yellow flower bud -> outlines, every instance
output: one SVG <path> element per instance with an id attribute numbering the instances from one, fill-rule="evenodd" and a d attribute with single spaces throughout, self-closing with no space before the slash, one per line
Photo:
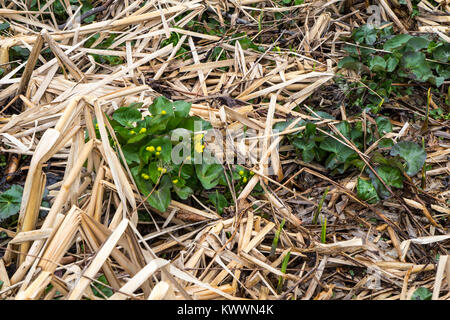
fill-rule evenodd
<path id="1" fill-rule="evenodd" d="M 250 175 L 252 176 L 256 173 L 254 171 L 250 171 Z"/>
<path id="2" fill-rule="evenodd" d="M 150 146 L 145 149 L 150 152 L 154 152 L 155 150 L 156 149 L 152 146 Z"/>
<path id="3" fill-rule="evenodd" d="M 246 178 L 248 177 L 243 177 L 242 181 L 245 183 L 246 183 L 248 179 Z"/>
<path id="4" fill-rule="evenodd" d="M 157 157 L 158 156 L 160 155 L 160 152 L 157 152 L 155 153 Z"/>
<path id="5" fill-rule="evenodd" d="M 174 179 L 173 181 L 172 179 L 173 184 L 177 184 L 178 183 L 178 179 Z"/>
<path id="6" fill-rule="evenodd" d="M 130 133 L 132 135 L 136 134 L 134 130 L 131 130 Z"/>
<path id="7" fill-rule="evenodd" d="M 162 110 L 161 113 L 163 115 L 165 115 L 167 112 L 164 110 Z"/>
<path id="8" fill-rule="evenodd" d="M 239 173 L 239 175 L 243 176 L 244 175 L 244 171 L 242 170 L 240 170 Z"/>
<path id="9" fill-rule="evenodd" d="M 156 149 L 158 152 L 162 151 L 162 149 L 159 145 Z"/>
<path id="10" fill-rule="evenodd" d="M 139 132 L 140 133 L 144 133 L 148 130 L 145 128 L 141 128 Z"/>

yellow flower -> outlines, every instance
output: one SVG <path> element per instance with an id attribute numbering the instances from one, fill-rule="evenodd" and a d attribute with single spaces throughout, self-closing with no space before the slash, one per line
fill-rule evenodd
<path id="1" fill-rule="evenodd" d="M 246 178 L 248 177 L 243 177 L 242 181 L 245 183 L 246 183 L 248 179 Z"/>
<path id="2" fill-rule="evenodd" d="M 161 172 L 163 168 L 159 167 L 156 169 L 160 172 Z"/>
<path id="3" fill-rule="evenodd" d="M 149 180 L 150 177 L 148 177 L 150 176 L 144 173 L 142 173 L 141 176 L 143 179 L 148 180 Z"/>
<path id="4" fill-rule="evenodd" d="M 174 179 L 172 182 L 174 183 L 172 184 L 177 184 L 178 183 L 178 179 Z"/>
<path id="5" fill-rule="evenodd" d="M 256 173 L 254 171 L 250 171 L 250 175 L 252 176 Z"/>
<path id="6" fill-rule="evenodd" d="M 155 153 L 157 157 L 158 156 L 160 155 L 160 152 L 157 152 Z"/>
<path id="7" fill-rule="evenodd" d="M 154 152 L 155 150 L 156 149 L 152 146 L 150 146 L 145 149 L 150 152 Z"/>
<path id="8" fill-rule="evenodd" d="M 202 134 L 198 134 L 194 136 L 194 148 L 197 153 L 202 153 L 204 148 L 202 141 L 201 141 L 204 135 Z"/>
<path id="9" fill-rule="evenodd" d="M 159 152 L 163 151 L 161 150 L 163 149 L 159 146 L 155 149 Z"/>
<path id="10" fill-rule="evenodd" d="M 165 115 L 167 112 L 164 110 L 162 110 L 161 113 L 163 115 Z"/>
<path id="11" fill-rule="evenodd" d="M 162 167 L 161 173 L 163 174 L 167 172 L 167 169 L 163 168 Z"/>
<path id="12" fill-rule="evenodd" d="M 98 130 L 99 127 L 97 122 L 95 125 L 95 129 L 96 127 Z"/>
<path id="13" fill-rule="evenodd" d="M 242 170 L 240 170 L 239 173 L 240 176 L 243 176 L 244 175 L 244 171 Z"/>
<path id="14" fill-rule="evenodd" d="M 148 130 L 145 128 L 141 128 L 139 132 L 140 133 L 144 133 Z"/>
<path id="15" fill-rule="evenodd" d="M 132 135 L 136 134 L 134 130 L 131 130 L 130 133 Z"/>

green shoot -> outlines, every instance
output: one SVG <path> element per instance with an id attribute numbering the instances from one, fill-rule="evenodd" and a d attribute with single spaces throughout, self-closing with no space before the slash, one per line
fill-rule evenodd
<path id="1" fill-rule="evenodd" d="M 288 263 L 289 263 L 290 256 L 291 252 L 289 251 L 288 251 L 284 258 L 282 263 L 281 270 L 282 273 L 286 273 Z M 279 293 L 281 292 L 284 281 L 283 277 L 281 275 L 278 280 L 277 291 Z"/>
<path id="2" fill-rule="evenodd" d="M 321 242 L 325 244 L 326 242 L 326 232 L 327 224 L 327 220 L 326 217 L 322 223 L 321 232 Z"/>
<path id="3" fill-rule="evenodd" d="M 282 229 L 283 228 L 285 223 L 285 219 L 284 218 L 280 224 L 280 226 L 276 233 L 274 238 L 272 244 L 271 252 L 269 256 L 273 256 L 277 247 L 279 239 Z"/>
<path id="4" fill-rule="evenodd" d="M 312 222 L 314 224 L 318 223 L 317 222 L 318 216 L 321 210 L 325 199 L 329 191 L 329 187 L 327 187 L 320 201 L 316 211 L 315 212 Z"/>

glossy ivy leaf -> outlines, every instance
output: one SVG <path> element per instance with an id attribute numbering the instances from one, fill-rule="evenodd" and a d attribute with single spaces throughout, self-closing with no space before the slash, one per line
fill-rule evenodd
<path id="1" fill-rule="evenodd" d="M 150 205 L 154 208 L 161 212 L 165 212 L 167 209 L 171 201 L 171 194 L 170 190 L 172 185 L 170 178 L 165 174 L 161 179 L 159 184 L 156 188 L 148 198 L 147 200 Z"/>
<path id="2" fill-rule="evenodd" d="M 130 128 L 134 128 L 134 123 L 140 120 L 141 120 L 141 112 L 134 106 L 130 106 L 126 107 L 122 107 L 116 110 L 113 115 L 113 119 L 119 123 L 123 126 Z"/>
<path id="3" fill-rule="evenodd" d="M 20 209 L 22 196 L 23 192 L 23 188 L 18 185 L 13 185 L 11 188 L 1 194 L 0 195 L 0 221 L 8 218 L 18 213 Z"/>
<path id="4" fill-rule="evenodd" d="M 426 157 L 426 153 L 424 149 L 416 143 L 408 141 L 402 141 L 393 146 L 390 153 L 393 156 L 399 155 L 401 157 L 405 160 L 407 164 L 407 168 L 406 172 L 409 176 L 413 176 L 419 172 L 425 162 Z"/>
<path id="5" fill-rule="evenodd" d="M 374 204 L 380 200 L 376 191 L 375 188 L 370 181 L 368 181 L 364 180 L 359 177 L 358 176 L 357 185 L 357 196 L 362 200 L 366 201 L 370 204 Z"/>
<path id="6" fill-rule="evenodd" d="M 214 205 L 217 211 L 220 215 L 223 214 L 223 209 L 229 205 L 229 204 L 226 198 L 220 193 L 216 190 L 216 192 L 214 193 L 209 194 L 208 197 L 209 201 Z"/>
<path id="7" fill-rule="evenodd" d="M 380 116 L 375 119 L 377 126 L 378 132 L 380 136 L 381 137 L 385 135 L 387 133 L 392 132 L 392 125 L 389 119 L 384 117 L 382 117 Z"/>
<path id="8" fill-rule="evenodd" d="M 204 164 L 199 164 L 195 165 L 196 172 L 197 176 L 201 183 L 204 188 L 208 190 L 214 187 L 219 183 L 219 179 L 220 177 L 223 173 L 223 167 L 219 164 L 210 164 L 202 163 Z"/>
<path id="9" fill-rule="evenodd" d="M 386 61 L 380 56 L 374 56 L 369 62 L 369 67 L 371 71 L 376 72 L 385 71 L 386 69 Z"/>
<path id="10" fill-rule="evenodd" d="M 418 287 L 414 292 L 411 297 L 411 300 L 431 300 L 432 298 L 432 292 L 428 289 L 424 287 Z"/>
<path id="11" fill-rule="evenodd" d="M 353 33 L 353 39 L 358 43 L 364 43 L 368 45 L 373 45 L 377 39 L 377 30 L 374 26 L 370 24 L 366 24 L 356 29 Z"/>
<path id="12" fill-rule="evenodd" d="M 389 51 L 400 48 L 412 38 L 413 37 L 407 34 L 399 34 L 401 35 L 397 35 L 386 41 L 383 47 L 384 50 Z"/>

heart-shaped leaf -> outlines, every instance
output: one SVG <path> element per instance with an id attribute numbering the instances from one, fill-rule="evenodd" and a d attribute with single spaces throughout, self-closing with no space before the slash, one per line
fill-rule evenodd
<path id="1" fill-rule="evenodd" d="M 161 212 L 165 212 L 167 209 L 171 201 L 171 194 L 170 189 L 172 184 L 169 177 L 165 174 L 161 179 L 159 184 L 149 197 L 147 201 L 151 206 Z"/>
<path id="2" fill-rule="evenodd" d="M 393 146 L 390 153 L 393 156 L 399 155 L 401 157 L 405 160 L 407 164 L 407 168 L 406 173 L 411 176 L 415 175 L 420 171 L 422 167 L 425 162 L 426 157 L 426 153 L 424 149 L 417 144 L 413 142 L 407 141 L 402 141 Z"/>
<path id="3" fill-rule="evenodd" d="M 362 200 L 367 201 L 370 205 L 379 201 L 379 198 L 374 186 L 373 186 L 371 182 L 369 181 L 364 180 L 358 177 L 357 186 L 357 196 Z"/>
<path id="4" fill-rule="evenodd" d="M 210 164 L 205 163 L 201 164 L 195 165 L 196 171 L 197 176 L 200 181 L 202 185 L 205 189 L 210 189 L 214 187 L 219 183 L 219 179 L 220 177 L 223 173 L 223 167 L 219 164 Z"/>
<path id="5" fill-rule="evenodd" d="M 20 209 L 22 196 L 23 192 L 23 188 L 18 185 L 13 185 L 11 188 L 1 194 L 0 195 L 0 221 L 9 218 L 9 217 L 18 213 Z"/>
<path id="6" fill-rule="evenodd" d="M 122 107 L 116 110 L 113 115 L 113 119 L 120 123 L 122 125 L 129 128 L 133 128 L 133 123 L 138 121 L 141 120 L 141 112 L 134 106 L 130 106 L 126 107 Z"/>

